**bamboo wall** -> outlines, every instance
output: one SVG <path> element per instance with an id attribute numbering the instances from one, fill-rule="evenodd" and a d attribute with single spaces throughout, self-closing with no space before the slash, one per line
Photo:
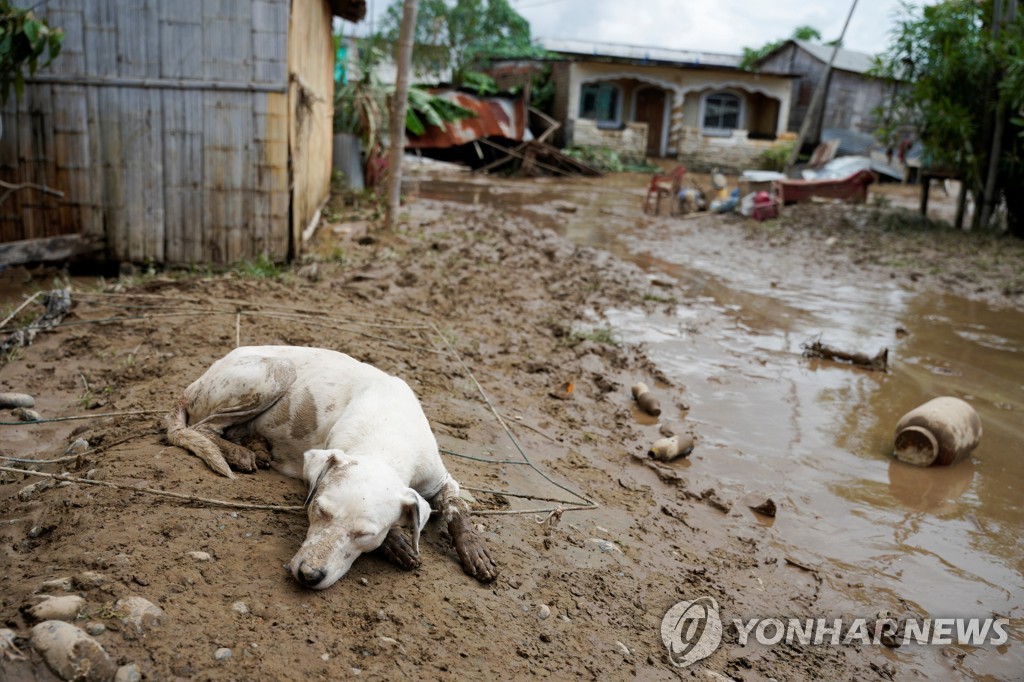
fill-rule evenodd
<path id="1" fill-rule="evenodd" d="M 12 97 L 2 111 L 4 132 L 0 144 L 0 178 L 10 182 L 32 181 L 64 191 L 63 200 L 28 190 L 16 193 L 0 206 L 0 242 L 73 233 L 104 237 L 109 259 L 176 264 L 226 263 L 263 254 L 281 262 L 300 248 L 290 227 L 289 150 L 297 154 L 294 181 L 297 220 L 308 219 L 328 191 L 330 170 L 330 108 L 333 79 L 324 87 L 321 71 L 333 72 L 333 51 L 330 43 L 331 17 L 326 0 L 114 0 L 50 0 L 37 10 L 66 34 L 64 50 L 52 66 L 38 73 L 19 103 Z M 289 81 L 311 82 L 324 99 L 317 112 L 327 125 L 325 141 L 320 144 L 318 116 L 293 135 L 294 110 Z M 305 41 L 290 55 L 288 36 Z"/>

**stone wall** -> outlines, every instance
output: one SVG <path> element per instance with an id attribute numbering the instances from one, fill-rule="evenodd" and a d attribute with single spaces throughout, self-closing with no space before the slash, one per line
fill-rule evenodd
<path id="1" fill-rule="evenodd" d="M 757 160 L 761 153 L 781 143 L 764 140 L 749 140 L 745 130 L 734 130 L 730 136 L 706 136 L 697 128 L 689 126 L 683 128 L 680 142 L 679 159 L 692 171 L 702 172 L 717 168 L 723 172 L 738 173 L 744 170 L 757 169 L 758 165 Z"/>
<path id="2" fill-rule="evenodd" d="M 629 163 L 642 163 L 646 157 L 648 127 L 646 123 L 638 122 L 631 122 L 618 129 L 611 129 L 599 128 L 594 120 L 578 119 L 572 122 L 572 146 L 602 147 L 611 149 L 617 152 L 622 160 Z"/>

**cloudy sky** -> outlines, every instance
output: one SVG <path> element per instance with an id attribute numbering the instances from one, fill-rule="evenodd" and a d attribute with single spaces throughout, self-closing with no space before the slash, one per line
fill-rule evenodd
<path id="1" fill-rule="evenodd" d="M 818 29 L 826 41 L 838 37 L 850 5 L 850 0 L 627 0 L 508 0 L 530 23 L 534 37 L 570 39 L 739 54 L 744 46 L 756 47 L 775 39 L 789 36 L 796 26 L 809 25 Z M 884 50 L 887 44 L 894 14 L 899 8 L 899 0 L 859 0 L 844 43 L 851 49 L 872 53 Z M 368 9 L 377 17 L 382 14 L 391 0 L 367 0 Z M 360 35 L 369 31 L 370 16 L 355 30 Z"/>

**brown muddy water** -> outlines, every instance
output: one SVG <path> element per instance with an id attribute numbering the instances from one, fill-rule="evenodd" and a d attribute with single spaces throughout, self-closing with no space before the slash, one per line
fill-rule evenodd
<path id="1" fill-rule="evenodd" d="M 652 316 L 636 310 L 607 310 L 607 322 L 618 340 L 644 344 L 653 360 L 685 391 L 700 441 L 686 468 L 689 476 L 710 482 L 736 500 L 754 494 L 771 496 L 781 508 L 769 531 L 780 548 L 828 565 L 827 580 L 848 599 L 831 614 L 748 614 L 744 616 L 818 617 L 886 608 L 934 618 L 1010 617 L 1010 642 L 1001 646 L 907 646 L 889 653 L 900 679 L 950 674 L 950 656 L 971 679 L 1024 679 L 1024 544 L 1020 541 L 1024 520 L 1024 437 L 1020 434 L 1024 400 L 1024 314 L 953 296 L 911 291 L 890 278 L 870 278 L 854 267 L 829 269 L 798 257 L 790 245 L 778 254 L 743 239 L 741 229 L 722 220 L 647 218 L 640 211 L 645 177 L 624 175 L 600 180 L 501 180 L 463 175 L 414 175 L 406 181 L 410 195 L 482 204 L 529 215 L 580 244 L 607 249 L 640 265 L 651 276 L 655 295 L 666 299 L 663 310 Z M 950 469 L 916 469 L 891 458 L 894 426 L 903 413 L 937 395 L 955 395 L 970 401 L 982 418 L 984 436 L 972 459 Z M 893 370 L 886 375 L 801 358 L 801 344 L 819 335 L 831 345 L 870 353 L 888 346 Z"/>

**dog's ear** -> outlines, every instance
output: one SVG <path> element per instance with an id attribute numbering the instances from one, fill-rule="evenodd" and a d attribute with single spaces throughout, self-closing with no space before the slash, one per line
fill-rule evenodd
<path id="1" fill-rule="evenodd" d="M 308 505 L 323 478 L 332 467 L 338 463 L 339 450 L 320 450 L 314 449 L 304 452 L 303 479 L 307 482 L 308 488 L 306 503 Z"/>
<path id="2" fill-rule="evenodd" d="M 429 519 L 431 510 L 428 502 L 414 489 L 408 488 L 403 495 L 402 502 L 402 511 L 398 524 L 410 528 L 412 536 L 412 542 L 414 553 L 419 554 L 419 539 L 422 531 Z"/>

